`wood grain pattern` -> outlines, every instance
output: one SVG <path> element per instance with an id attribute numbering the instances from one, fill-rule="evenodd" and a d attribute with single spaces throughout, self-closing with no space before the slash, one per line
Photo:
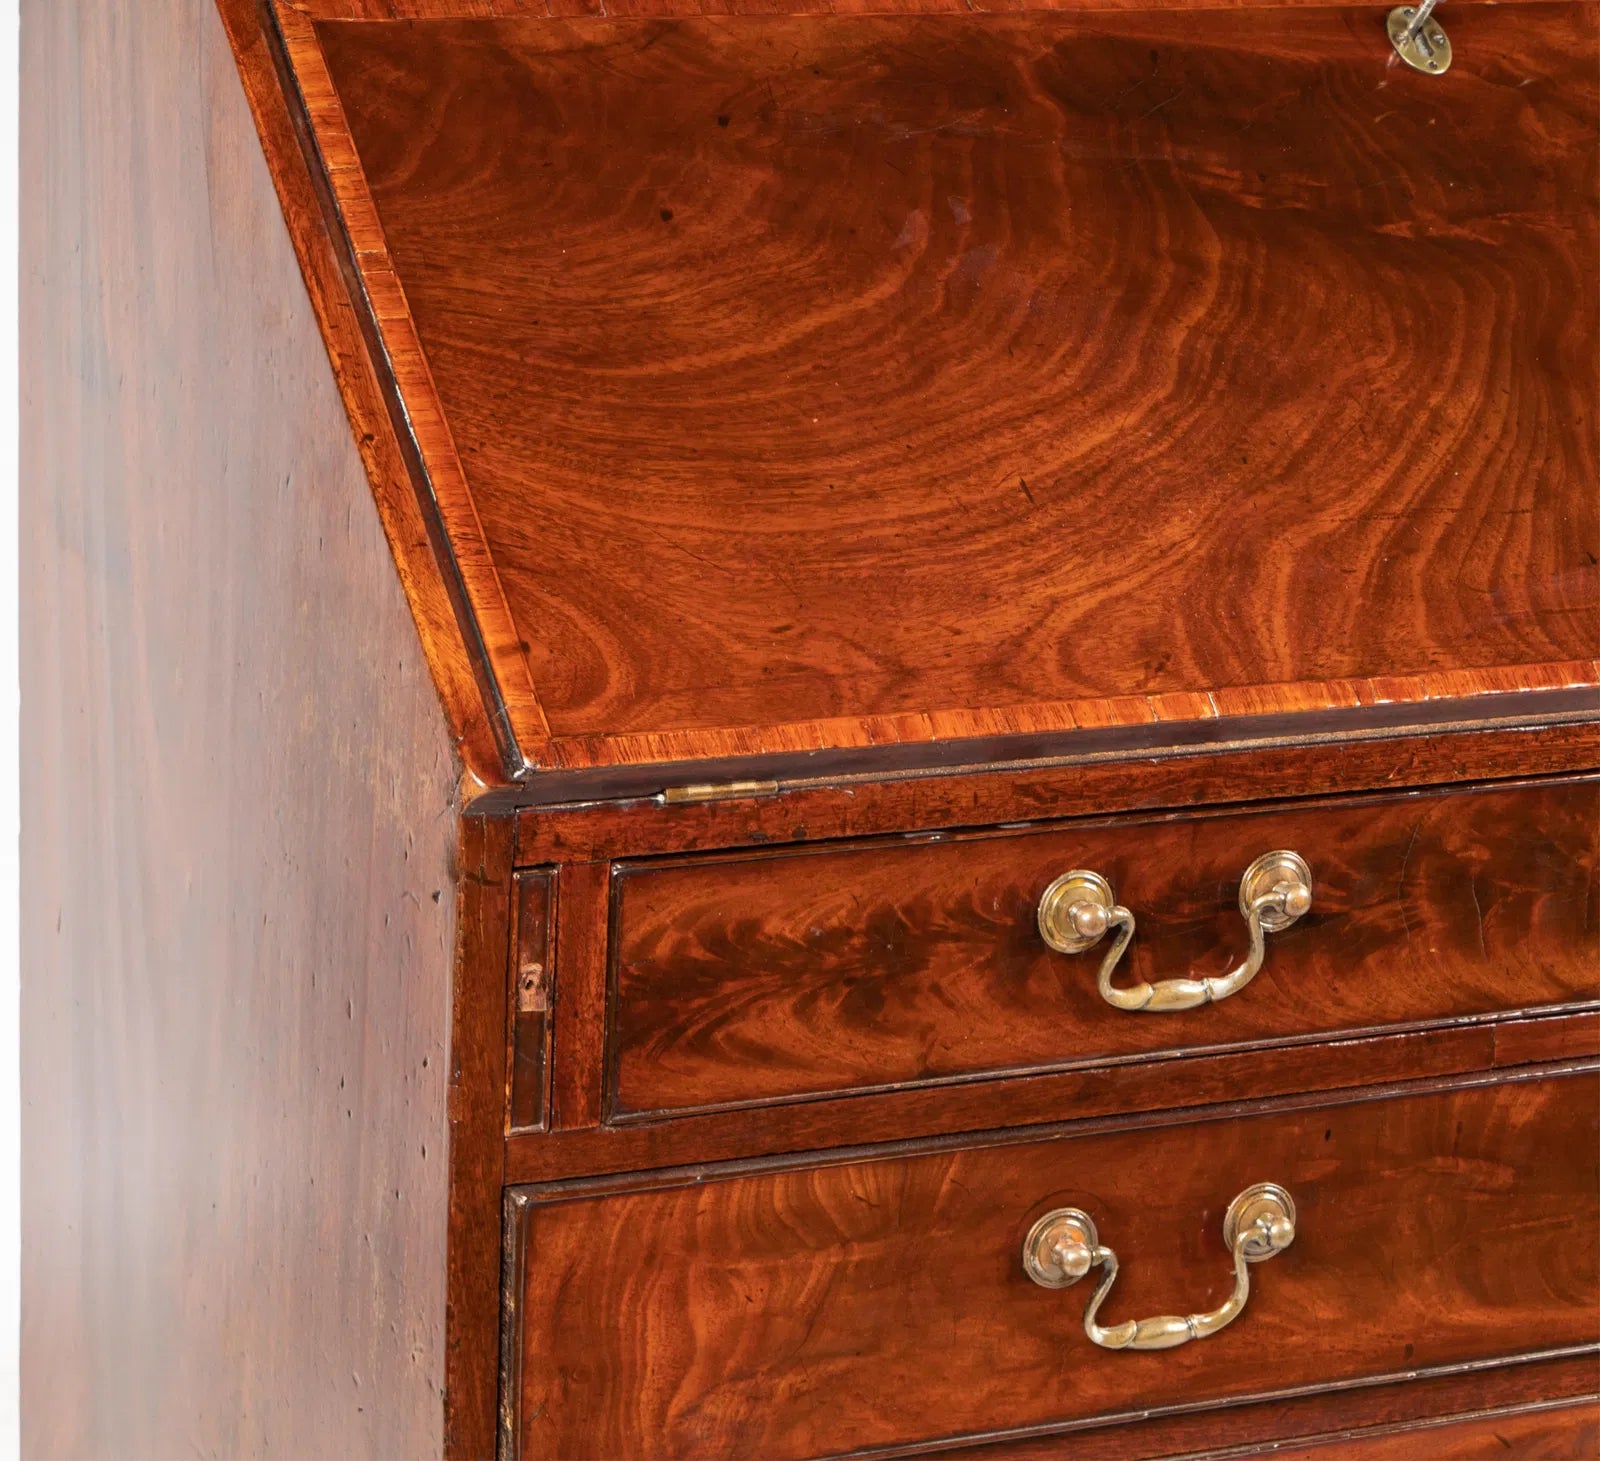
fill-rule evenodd
<path id="1" fill-rule="evenodd" d="M 445 1317 L 446 1098 L 453 848 L 459 768 L 368 486 L 222 26 L 210 0 L 154 0 L 136 7 L 29 0 L 23 22 L 22 301 L 23 1228 L 22 1451 L 30 1457 L 413 1456 L 439 1452 Z"/>
<path id="2" fill-rule="evenodd" d="M 929 14 L 1012 13 L 1025 11 L 1168 10 L 1257 9 L 1301 5 L 1326 6 L 1329 0 L 277 0 L 313 18 L 329 20 L 418 20 L 452 18 L 568 18 L 580 16 L 627 18 L 782 15 L 839 16 Z"/>
<path id="3" fill-rule="evenodd" d="M 1594 683 L 1600 613 L 1600 511 L 1595 505 L 1594 390 L 1595 22 L 1587 6 L 1460 11 L 1456 66 L 1446 89 L 1389 73 L 1372 11 L 856 21 L 845 28 L 804 21 L 322 23 L 316 31 L 505 597 L 555 740 L 535 756 L 557 765 L 672 760 L 1338 707 L 1546 683 Z M 1431 431 L 1414 439 L 1403 428 L 1421 408 Z M 1274 530 L 1239 532 L 1238 511 Z"/>
<path id="4" fill-rule="evenodd" d="M 1347 1030 L 1365 1030 L 1600 999 L 1600 779 L 1492 791 L 1419 795 L 1032 831 L 870 843 L 848 848 L 624 866 L 614 877 L 616 908 L 608 1112 L 616 1118 L 1111 1061 L 1168 1050 L 1234 1046 Z M 1256 856 L 1277 847 L 1298 850 L 1312 866 L 1316 903 L 1299 925 L 1269 938 L 1264 968 L 1245 989 L 1219 1004 L 1168 1015 L 1130 1014 L 1105 1004 L 1094 984 L 1104 947 L 1072 958 L 1051 952 L 1037 933 L 1037 901 L 1048 883 L 1072 867 L 1098 870 L 1139 920 L 1116 983 L 1220 975 L 1244 957 L 1247 933 L 1237 905 L 1239 876 Z"/>
<path id="5" fill-rule="evenodd" d="M 1600 1337 L 1599 1229 L 1571 1219 L 1600 1197 L 1600 1105 L 1592 1076 L 1463 1089 L 1166 1128 L 727 1174 L 702 1168 L 615 1192 L 519 1195 L 513 1207 L 520 1266 L 514 1454 L 526 1457 L 760 1455 L 775 1460 L 859 1451 L 889 1453 L 981 1432 L 1065 1427 L 1107 1415 L 1210 1404 L 1596 1342 Z M 1099 1352 L 1081 1334 L 1082 1293 L 1038 1289 L 1023 1274 L 1018 1250 L 1031 1221 L 1056 1205 L 1083 1206 L 1124 1261 L 1107 1319 L 1215 1305 L 1231 1286 L 1220 1216 L 1238 1189 L 1267 1178 L 1292 1191 L 1300 1214 L 1295 1246 L 1259 1270 L 1247 1312 L 1224 1334 L 1162 1354 Z"/>
<path id="6" fill-rule="evenodd" d="M 458 925 L 450 1041 L 448 1242 L 445 1267 L 446 1323 L 443 1373 L 444 1455 L 447 1461 L 485 1461 L 494 1454 L 497 1414 L 501 1290 L 497 1275 L 502 1246 L 501 1205 L 507 1116 L 509 993 L 513 918 L 511 900 L 514 825 L 508 820 L 469 816 L 462 818 L 459 850 Z"/>
<path id="7" fill-rule="evenodd" d="M 289 103 L 260 0 L 217 0 L 295 251 L 378 511 L 422 641 L 428 667 L 453 731 L 468 796 L 504 780 L 505 769 L 483 677 L 489 670 L 474 663 L 447 570 L 442 531 L 417 493 L 404 432 L 397 428 L 389 382 L 364 332 L 358 285 L 348 253 L 332 224 L 326 186 L 309 164 L 296 130 L 297 112 Z"/>
<path id="8" fill-rule="evenodd" d="M 1353 1461 L 1414 1461 L 1425 1455 L 1428 1461 L 1487 1461 L 1491 1458 L 1513 1458 L 1517 1461 L 1584 1461 L 1600 1454 L 1600 1403 L 1591 1402 L 1501 1415 L 1492 1415 L 1440 1425 L 1406 1427 L 1375 1436 L 1346 1435 L 1316 1440 L 1305 1445 L 1277 1449 L 1272 1453 L 1280 1461 L 1330 1461 L 1336 1457 Z"/>
<path id="9" fill-rule="evenodd" d="M 1492 670 L 1461 670 L 1343 682 L 1325 681 L 1225 687 L 1199 695 L 1133 695 L 921 714 L 859 716 L 765 728 L 713 728 L 553 739 L 545 750 L 551 793 L 529 799 L 581 800 L 635 785 L 632 769 L 673 767 L 681 784 L 703 781 L 693 763 L 767 766 L 776 770 L 737 771 L 731 779 L 770 774 L 806 774 L 819 750 L 855 751 L 857 769 L 899 770 L 923 768 L 929 751 L 946 745 L 969 761 L 1016 758 L 1015 744 L 1047 744 L 1059 755 L 1088 739 L 1135 747 L 1145 744 L 1157 726 L 1169 727 L 1159 744 L 1182 742 L 1185 732 L 1221 736 L 1253 719 L 1299 726 L 1298 734 L 1324 729 L 1334 715 L 1356 734 L 1370 727 L 1367 709 L 1379 706 L 1407 712 L 1384 723 L 1403 729 L 1432 722 L 1436 708 L 1478 702 L 1490 713 L 1512 715 L 1541 698 L 1536 692 L 1560 689 L 1592 691 L 1600 684 L 1600 661 L 1578 660 Z M 1198 716 L 1193 722 L 1174 719 L 1170 711 L 1176 697 Z M 584 795 L 569 789 L 589 779 L 570 773 L 612 772 L 592 779 Z"/>
<path id="10" fill-rule="evenodd" d="M 507 1108 L 509 1130 L 540 1130 L 548 1121 L 554 999 L 554 904 L 555 874 L 550 868 L 517 874 L 513 898 L 517 914 L 511 942 L 514 952 L 511 973 Z"/>
<path id="11" fill-rule="evenodd" d="M 610 938 L 609 919 L 611 867 L 606 862 L 564 865 L 558 876 L 558 928 L 556 982 L 559 993 L 555 1013 L 555 1058 L 552 1125 L 564 1129 L 598 1126 L 602 1115 L 602 1054 L 605 1035 L 606 968 Z"/>
<path id="12" fill-rule="evenodd" d="M 318 159 L 337 202 L 340 226 L 352 250 L 365 306 L 376 325 L 384 358 L 403 409 L 404 432 L 415 453 L 416 490 L 448 529 L 447 562 L 470 603 L 470 619 L 462 626 L 491 667 L 496 725 L 503 735 L 507 769 L 514 777 L 527 769 L 519 739 L 538 746 L 549 738 L 544 714 L 528 676 L 527 657 L 484 538 L 448 424 L 441 410 L 429 365 L 419 346 L 405 292 L 390 266 L 388 249 L 346 127 L 340 102 L 327 75 L 311 22 L 290 9 L 279 13 L 279 32 L 318 151 Z"/>
<path id="13" fill-rule="evenodd" d="M 1134 1425 L 1123 1424 L 995 1444 L 953 1448 L 936 1453 L 948 1461 L 1154 1461 L 1236 1461 L 1237 1457 L 1277 1456 L 1285 1444 L 1318 1439 L 1336 1448 L 1322 1451 L 1321 1461 L 1340 1455 L 1338 1444 L 1356 1444 L 1427 1427 L 1499 1419 L 1504 1423 L 1521 1423 L 1547 1408 L 1581 1405 L 1600 1393 L 1600 1356 L 1594 1355 L 1498 1367 L 1494 1369 L 1234 1407 L 1178 1414 Z M 1417 1461 L 1434 1461 L 1425 1451 L 1427 1434 L 1411 1455 Z M 1496 1461 L 1511 1461 L 1502 1448 Z"/>
<path id="14" fill-rule="evenodd" d="M 1424 737 L 1447 739 L 1469 731 L 1556 729 L 1600 721 L 1600 686 L 1578 685 L 1563 689 L 1423 700 L 1325 711 L 1312 710 L 1183 722 L 1155 721 L 1089 730 L 1022 732 L 943 740 L 907 741 L 788 754 L 764 753 L 740 757 L 543 770 L 512 787 L 485 792 L 479 799 L 484 814 L 512 808 L 570 807 L 602 801 L 620 802 L 672 792 L 675 803 L 691 788 L 715 789 L 714 800 L 737 794 L 740 783 L 767 788 L 897 781 L 912 777 L 1021 766 L 1104 764 L 1141 758 L 1179 758 L 1252 748 L 1267 751 L 1285 746 L 1361 745 L 1384 738 L 1415 743 Z"/>
<path id="15" fill-rule="evenodd" d="M 1600 1055 L 1600 1011 L 1489 1020 L 1415 1032 L 1333 1039 L 1223 1053 L 1202 1051 L 1122 1064 L 945 1086 L 923 1085 L 843 1098 L 721 1110 L 654 1121 L 509 1136 L 506 1151 L 506 1180 L 513 1185 L 881 1142 L 1128 1116 L 1179 1107 L 1234 1102 L 1243 1092 L 1258 1097 L 1330 1092 L 1482 1071 L 1508 1072 L 1534 1063 Z"/>
<path id="16" fill-rule="evenodd" d="M 531 808 L 518 813 L 518 855 L 526 863 L 614 858 L 822 841 L 878 834 L 925 832 L 1273 799 L 1291 791 L 1308 796 L 1552 775 L 1600 768 L 1600 719 L 1555 724 L 1484 728 L 1441 727 L 1435 734 L 1355 739 L 1325 734 L 1319 740 L 1198 746 L 1183 754 L 1116 754 L 961 766 L 936 774 L 891 777 L 819 776 L 775 783 L 769 793 L 669 803 L 658 796 Z"/>
<path id="17" fill-rule="evenodd" d="M 1038 1176 L 1088 1192 L 1075 1153 L 1106 1153 L 1110 1221 L 1123 1221 L 1147 1150 L 1174 1186 L 1130 1241 L 1168 1265 L 1130 1268 L 1117 1302 L 1158 1304 L 1218 1256 L 1203 1153 L 1293 1157 L 1324 1225 L 1374 1178 L 1405 1185 L 1401 1236 L 1467 1297 L 1413 1356 L 1420 1286 L 1321 1361 L 1347 1379 L 1564 1338 L 1593 1294 L 1590 1234 L 1558 1214 L 1593 1211 L 1594 1102 L 1529 1095 L 1528 1065 L 1600 1052 L 1595 1012 L 1508 1018 L 1490 996 L 1570 974 L 1598 917 L 1571 859 L 1596 792 L 1470 828 L 1475 849 L 1516 840 L 1540 867 L 1532 912 L 1448 881 L 1449 836 L 1420 833 L 1401 860 L 1447 914 L 1407 929 L 1429 992 L 1496 1012 L 1448 1028 L 1260 1050 L 1127 1051 L 1126 1064 L 606 1126 L 607 950 L 640 855 L 948 830 L 1075 816 L 1037 837 L 1112 837 L 1085 815 L 1600 766 L 1596 609 L 1593 397 L 1596 24 L 1589 10 L 1533 6 L 1520 30 L 1482 9 L 1451 23 L 1463 56 L 1448 90 L 1372 69 L 1375 11 L 1146 16 L 568 24 L 505 0 L 443 0 L 471 21 L 327 26 L 337 1 L 157 0 L 131 28 L 87 4 L 29 5 L 27 592 L 28 917 L 26 1450 L 31 1454 L 490 1456 L 496 1436 L 503 1186 L 537 1176 L 534 1261 L 506 1305 L 542 1346 L 523 1378 L 566 1390 L 525 1424 L 649 1451 L 720 1436 L 734 1455 L 804 1449 L 831 1424 L 926 1430 L 928 1390 L 960 1390 L 972 1440 L 1050 1409 L 1075 1323 L 1061 1299 L 1032 1317 L 1019 1402 L 938 1376 L 1000 1352 L 1011 1289 L 959 1344 L 939 1293 L 980 1296 L 995 1274 L 956 1247 Z M 1464 1408 L 1456 1372 L 1220 1425 L 1217 1439 L 1314 1437 Z M 736 756 L 776 759 L 810 783 L 730 806 L 514 807 L 718 773 Z M 882 755 L 1055 756 L 1070 738 L 1073 761 L 879 786 L 835 778 Z M 1579 1392 L 1570 1355 L 1484 1378 L 1483 1406 Z M 883 1281 L 902 1220 L 935 1296 L 898 1330 Z M 1512 1293 L 1483 1234 L 1522 1200 L 1535 1280 Z M 1403 379 L 1441 406 L 1430 438 L 1378 455 Z M 516 1014 L 514 978 L 542 954 L 562 996 L 550 1019 Z M 1155 943 L 1203 943 L 1211 888 L 1196 880 Z M 1309 484 L 1295 516 L 1264 520 L 1262 484 Z M 885 1354 L 926 1384 L 851 1388 Z M 1337 1307 L 1337 1278 L 1287 1268 L 1317 1309 Z M 1104 1381 L 1044 1429 L 1106 1417 Z M 1373 1275 L 1379 1260 L 1365 1208 L 1345 1234 Z M 1283 279 L 1340 299 L 1288 317 Z M 1355 601 L 1405 604 L 1385 621 L 1332 618 Z M 774 1300 L 753 1324 L 738 1286 L 753 1278 Z M 1203 594 L 1173 627 L 1168 594 L 1203 580 Z M 1095 518 L 1113 496 L 1168 520 Z M 365 510 L 364 467 L 404 589 Z M 1241 548 L 1215 526 L 1274 520 Z M 1143 1435 L 1192 1437 L 1174 1413 Z"/>

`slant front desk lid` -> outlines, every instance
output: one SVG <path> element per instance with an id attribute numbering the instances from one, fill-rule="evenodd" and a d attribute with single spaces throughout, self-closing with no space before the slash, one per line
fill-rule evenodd
<path id="1" fill-rule="evenodd" d="M 1395 61 L 1381 7 L 551 19 L 534 5 L 311 0 L 278 9 L 262 43 L 273 55 L 340 285 L 301 247 L 402 567 L 470 761 L 488 782 L 580 771 L 600 789 L 800 766 L 885 765 L 1142 737 L 1145 745 L 1277 716 L 1354 727 L 1421 716 L 1443 699 L 1494 716 L 1533 691 L 1593 709 L 1600 639 L 1600 186 L 1600 48 L 1592 5 L 1448 6 L 1453 65 L 1428 76 Z"/>

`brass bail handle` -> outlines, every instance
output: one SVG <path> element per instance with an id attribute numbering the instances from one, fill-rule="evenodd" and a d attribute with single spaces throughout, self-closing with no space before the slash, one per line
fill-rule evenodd
<path id="1" fill-rule="evenodd" d="M 1263 854 L 1251 863 L 1240 882 L 1239 907 L 1248 924 L 1249 950 L 1244 960 L 1225 975 L 1200 979 L 1180 978 L 1122 988 L 1112 985 L 1111 978 L 1136 929 L 1133 912 L 1116 903 L 1111 885 L 1098 873 L 1077 868 L 1054 880 L 1042 895 L 1038 909 L 1038 928 L 1046 944 L 1058 953 L 1077 954 L 1095 946 L 1111 928 L 1118 932 L 1101 964 L 1097 984 L 1104 1001 L 1122 1010 L 1162 1012 L 1185 1010 L 1224 999 L 1244 988 L 1260 970 L 1265 956 L 1265 935 L 1291 926 L 1312 907 L 1311 873 L 1305 860 L 1293 851 L 1281 850 Z"/>
<path id="2" fill-rule="evenodd" d="M 1164 1350 L 1218 1333 L 1242 1313 L 1250 1293 L 1249 1265 L 1270 1259 L 1291 1245 L 1295 1236 L 1295 1206 L 1287 1191 L 1274 1183 L 1258 1183 L 1244 1190 L 1231 1202 L 1224 1220 L 1224 1240 L 1234 1259 L 1234 1290 L 1224 1304 L 1199 1314 L 1157 1316 L 1106 1327 L 1097 1324 L 1098 1313 L 1118 1275 L 1116 1252 L 1100 1244 L 1094 1222 L 1080 1208 L 1061 1208 L 1043 1215 L 1033 1226 L 1023 1244 L 1024 1268 L 1035 1283 L 1050 1289 L 1070 1287 L 1096 1266 L 1103 1272 L 1085 1311 L 1084 1332 L 1096 1345 L 1113 1350 Z"/>

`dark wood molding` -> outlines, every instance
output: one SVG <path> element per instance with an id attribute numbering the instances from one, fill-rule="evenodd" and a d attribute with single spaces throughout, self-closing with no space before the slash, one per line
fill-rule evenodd
<path id="1" fill-rule="evenodd" d="M 491 676 L 469 651 L 473 636 L 425 486 L 416 476 L 407 433 L 397 426 L 393 379 L 380 352 L 374 354 L 370 326 L 361 309 L 349 241 L 331 208 L 331 197 L 297 105 L 270 0 L 215 0 L 227 33 L 332 367 L 402 583 L 410 600 L 434 682 L 453 729 L 466 774 L 465 796 L 506 783 L 505 727 L 495 712 Z"/>
<path id="2" fill-rule="evenodd" d="M 561 1131 L 598 1127 L 602 1118 L 607 963 L 610 945 L 610 867 L 609 863 L 566 863 L 558 873 L 555 1030 L 554 1042 L 556 1069 L 553 1097 L 552 1126 Z"/>
<path id="3" fill-rule="evenodd" d="M 514 883 L 511 941 L 514 952 L 507 1037 L 509 1066 L 505 1098 L 509 1130 L 534 1131 L 546 1129 L 549 1120 L 555 989 L 555 869 L 543 868 L 517 872 Z"/>
<path id="4" fill-rule="evenodd" d="M 444 1453 L 448 1461 L 492 1461 L 497 1423 L 500 1308 L 501 1209 L 506 1123 L 508 992 L 512 976 L 511 897 L 514 826 L 509 820 L 469 816 L 462 819 L 449 1098 L 450 1182 L 444 1407 Z"/>
<path id="5" fill-rule="evenodd" d="M 1600 718 L 1509 727 L 1442 728 L 1429 736 L 1360 739 L 1326 736 L 1306 741 L 1202 747 L 1183 757 L 1130 753 L 957 767 L 944 772 L 894 777 L 806 777 L 759 792 L 673 802 L 658 796 L 521 809 L 518 844 L 529 863 L 627 857 L 828 841 L 867 835 L 914 833 L 1204 806 L 1224 806 L 1283 797 L 1313 797 L 1371 790 L 1498 782 L 1600 769 Z"/>
<path id="6" fill-rule="evenodd" d="M 1329 0 L 282 0 L 286 4 L 316 20 L 345 21 L 439 20 L 452 18 L 565 19 L 581 18 L 643 20 L 728 15 L 749 17 L 795 15 L 853 17 L 880 15 L 932 15 L 1013 14 L 1026 11 L 1206 10 L 1271 9 L 1299 6 L 1326 6 Z M 1389 8 L 1384 0 L 1360 0 L 1350 8 Z M 1493 3 L 1497 0 L 1460 0 L 1460 4 Z"/>
<path id="7" fill-rule="evenodd" d="M 1159 1120 L 1153 1113 L 1229 1102 L 1245 1089 L 1264 1099 L 1311 1093 L 1323 1100 L 1366 1086 L 1385 1089 L 1412 1079 L 1479 1079 L 1485 1071 L 1515 1077 L 1536 1063 L 1577 1060 L 1600 1054 L 1600 1009 L 1531 1013 L 1402 1033 L 1374 1033 L 1264 1050 L 1183 1055 L 1104 1068 L 682 1117 L 666 1122 L 509 1136 L 506 1151 L 506 1182 L 530 1184 L 816 1152 L 831 1146 L 857 1147 L 910 1139 L 938 1141 L 1009 1127 L 1020 1129 L 1125 1116 Z"/>
<path id="8" fill-rule="evenodd" d="M 1443 1437 L 1427 1428 L 1547 1416 L 1553 1425 L 1585 1415 L 1600 1394 L 1600 1352 L 1582 1355 L 1275 1402 L 1164 1418 L 1134 1427 L 1087 1429 L 1062 1435 L 956 1449 L 940 1453 L 946 1461 L 1147 1461 L 1152 1455 L 1184 1461 L 1225 1461 L 1264 1455 L 1282 1457 L 1286 1446 L 1301 1444 L 1335 1447 L 1312 1455 L 1307 1461 L 1344 1461 L 1341 1447 L 1381 1437 L 1402 1438 L 1420 1430 L 1431 1442 Z M 1551 1452 L 1543 1461 L 1567 1461 L 1584 1453 L 1577 1446 Z M 1483 1451 L 1471 1451 L 1451 1461 L 1482 1461 Z M 1417 1461 L 1417 1450 L 1398 1452 L 1393 1461 Z"/>

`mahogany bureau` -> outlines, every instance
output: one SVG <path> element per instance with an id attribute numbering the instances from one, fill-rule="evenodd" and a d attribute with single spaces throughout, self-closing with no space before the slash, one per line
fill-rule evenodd
<path id="1" fill-rule="evenodd" d="M 537 1458 L 1593 1457 L 1600 1443 L 1600 18 L 1592 2 L 1387 7 L 1072 0 L 34 0 L 25 6 L 25 1448 L 28 1455 Z"/>

